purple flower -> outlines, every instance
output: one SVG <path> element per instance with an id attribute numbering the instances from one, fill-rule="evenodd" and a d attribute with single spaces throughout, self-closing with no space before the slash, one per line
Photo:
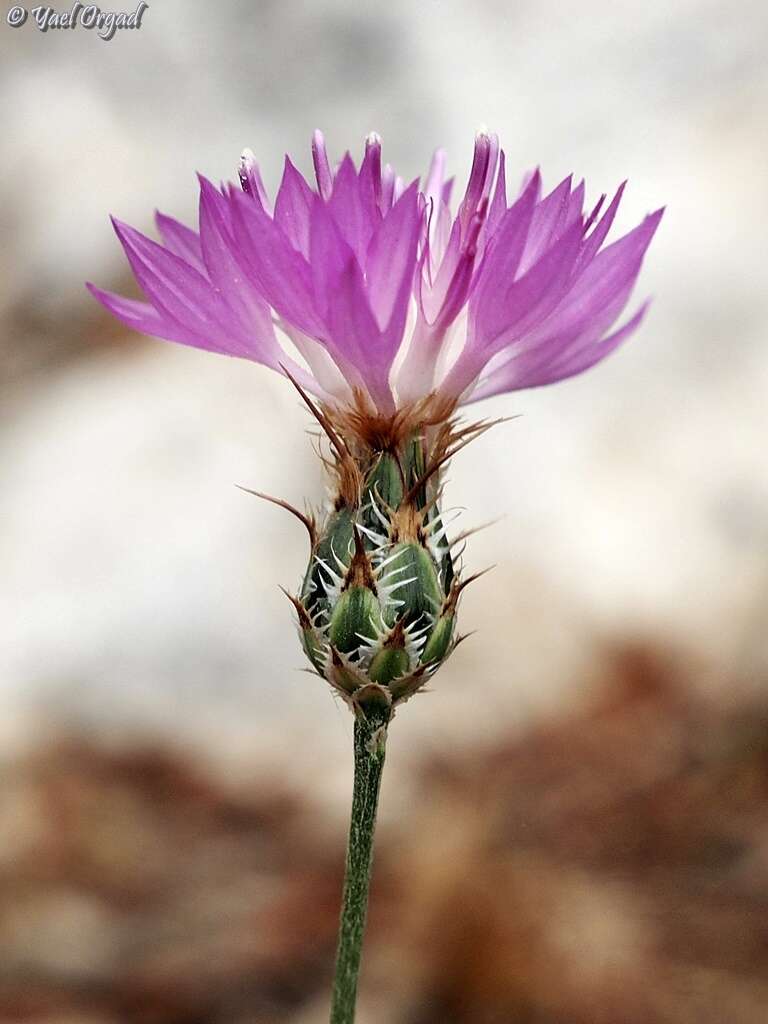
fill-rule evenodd
<path id="1" fill-rule="evenodd" d="M 583 181 L 574 187 L 570 176 L 543 198 L 539 171 L 527 177 L 516 199 L 508 206 L 504 155 L 495 136 L 478 134 L 468 184 L 454 217 L 450 207 L 452 180 L 445 180 L 445 153 L 437 150 L 422 187 L 418 179 L 406 186 L 389 165 L 382 167 L 380 138 L 369 135 L 359 169 L 349 154 L 332 170 L 320 131 L 311 143 L 316 181 L 311 187 L 286 156 L 283 178 L 272 208 L 251 152 L 243 153 L 239 185 L 216 186 L 200 176 L 199 232 L 157 213 L 161 245 L 115 219 L 114 227 L 148 303 L 87 287 L 122 322 L 144 333 L 212 351 L 248 358 L 289 374 L 330 407 L 361 406 L 384 418 L 432 395 L 448 409 L 498 393 L 547 384 L 580 373 L 611 353 L 642 322 L 647 301 L 618 328 L 613 327 L 628 302 L 646 250 L 664 211 L 658 210 L 619 240 L 604 246 L 625 187 L 621 185 L 604 211 L 605 196 L 585 215 Z"/>

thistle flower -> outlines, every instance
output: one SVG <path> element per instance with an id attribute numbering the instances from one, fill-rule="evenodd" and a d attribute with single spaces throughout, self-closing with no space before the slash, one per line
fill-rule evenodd
<path id="1" fill-rule="evenodd" d="M 584 185 L 567 178 L 542 199 L 539 170 L 526 177 L 516 198 L 508 205 L 504 155 L 495 136 L 478 134 L 468 185 L 454 217 L 443 151 L 436 152 L 424 182 L 405 185 L 388 164 L 382 168 L 380 139 L 369 135 L 359 170 L 348 153 L 333 171 L 320 132 L 311 144 L 317 187 L 311 187 L 288 158 L 273 208 L 250 151 L 240 159 L 240 187 L 200 180 L 199 233 L 158 213 L 159 245 L 123 223 L 112 222 L 148 303 L 89 288 L 126 325 L 157 337 L 262 363 L 290 377 L 327 438 L 333 486 L 328 507 L 320 520 L 272 497 L 302 520 L 310 536 L 310 559 L 298 595 L 293 596 L 303 647 L 314 671 L 327 680 L 355 711 L 353 800 L 330 1024 L 353 1024 L 367 903 L 374 831 L 387 727 L 395 708 L 418 691 L 458 644 L 455 623 L 459 596 L 473 577 L 462 578 L 460 558 L 464 534 L 447 540 L 448 523 L 441 509 L 441 472 L 450 458 L 491 425 L 487 420 L 462 426 L 456 410 L 492 394 L 548 384 L 584 371 L 614 350 L 641 323 L 647 303 L 616 329 L 663 211 L 656 211 L 620 240 L 604 245 L 621 199 L 623 184 L 604 210 L 605 196 L 585 215 Z"/>
<path id="2" fill-rule="evenodd" d="M 322 133 L 314 132 L 312 148 L 316 187 L 312 188 L 288 159 L 272 209 L 253 156 L 247 150 L 240 163 L 240 187 L 200 179 L 200 228 L 197 232 L 158 212 L 157 222 L 163 246 L 115 219 L 115 229 L 148 303 L 127 299 L 88 285 L 94 295 L 129 327 L 158 337 L 253 360 L 291 376 L 331 440 L 336 484 L 331 510 L 320 529 L 306 516 L 312 555 L 296 605 L 304 648 L 314 669 L 348 699 L 372 683 L 395 703 L 413 694 L 453 649 L 456 608 L 463 587 L 439 508 L 439 468 L 487 423 L 461 429 L 453 418 L 458 407 L 495 393 L 546 384 L 583 372 L 616 348 L 639 326 L 646 302 L 621 327 L 608 333 L 628 302 L 646 250 L 663 211 L 658 209 L 616 243 L 603 246 L 625 187 L 621 185 L 603 213 L 605 195 L 584 215 L 585 186 L 567 177 L 543 199 L 540 171 L 528 175 L 512 205 L 508 205 L 505 158 L 496 136 L 478 133 L 467 189 L 454 217 L 450 208 L 453 180 L 445 180 L 445 156 L 438 150 L 424 182 L 405 185 L 388 164 L 382 168 L 380 139 L 371 134 L 358 170 L 348 153 L 332 171 Z"/>
<path id="3" fill-rule="evenodd" d="M 148 303 L 89 288 L 124 323 L 147 334 L 262 363 L 291 377 L 328 437 L 335 485 L 323 522 L 294 510 L 310 532 L 311 558 L 295 604 L 304 648 L 313 668 L 353 705 L 365 696 L 394 706 L 414 694 L 456 646 L 455 615 L 463 581 L 440 507 L 440 471 L 451 456 L 490 424 L 459 425 L 455 410 L 490 395 L 552 383 L 586 370 L 618 347 L 641 323 L 647 302 L 617 328 L 613 327 L 626 305 L 662 211 L 657 210 L 619 240 L 605 246 L 625 186 L 584 213 L 584 183 L 567 178 L 543 198 L 539 170 L 527 176 L 510 206 L 504 155 L 495 136 L 479 133 L 466 189 L 454 216 L 444 151 L 436 151 L 424 182 L 405 184 L 381 158 L 381 140 L 370 134 L 359 169 L 348 152 L 333 170 L 320 132 L 311 142 L 316 182 L 312 188 L 288 158 L 273 207 L 251 152 L 242 154 L 238 185 L 215 186 L 201 175 L 198 233 L 158 212 L 159 244 L 117 220 L 113 224 Z"/>

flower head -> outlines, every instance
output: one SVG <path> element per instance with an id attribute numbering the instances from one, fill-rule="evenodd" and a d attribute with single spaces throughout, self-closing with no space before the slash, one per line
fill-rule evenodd
<path id="1" fill-rule="evenodd" d="M 455 626 L 460 595 L 475 576 L 462 577 L 461 552 L 466 532 L 450 539 L 441 503 L 441 471 L 448 460 L 490 424 L 461 425 L 453 416 L 457 406 L 497 393 L 550 383 L 583 371 L 615 349 L 641 322 L 645 304 L 616 330 L 662 212 L 658 210 L 620 240 L 604 247 L 624 186 L 603 211 L 604 195 L 588 215 L 584 215 L 584 185 L 567 178 L 543 199 L 539 171 L 527 177 L 512 204 L 508 203 L 504 155 L 495 136 L 479 134 L 466 190 L 453 215 L 443 151 L 436 152 L 424 182 L 405 184 L 381 158 L 381 140 L 371 134 L 358 169 L 348 153 L 333 171 L 320 132 L 311 144 L 316 181 L 312 188 L 288 159 L 273 207 L 250 152 L 240 160 L 240 184 L 217 187 L 201 176 L 198 233 L 159 213 L 156 217 L 162 245 L 115 220 L 115 229 L 148 303 L 89 288 L 124 323 L 151 335 L 260 362 L 290 376 L 327 436 L 335 485 L 326 512 L 318 517 L 291 509 L 309 530 L 311 558 L 294 603 L 304 651 L 313 667 L 360 714 L 375 706 L 385 715 L 420 690 L 460 641 Z"/>
<path id="2" fill-rule="evenodd" d="M 200 175 L 199 231 L 157 213 L 161 245 L 115 219 L 114 227 L 148 302 L 134 301 L 88 285 L 95 296 L 125 324 L 144 333 L 213 351 L 248 358 L 289 374 L 330 408 L 358 410 L 384 420 L 419 402 L 450 413 L 455 407 L 501 392 L 548 384 L 584 371 L 614 350 L 641 323 L 647 303 L 616 329 L 663 211 L 656 211 L 618 241 L 604 245 L 623 193 L 623 184 L 604 210 L 605 196 L 585 215 L 583 181 L 575 186 L 570 176 L 543 198 L 539 171 L 529 175 L 509 205 L 504 154 L 495 135 L 478 134 L 467 187 L 454 214 L 451 210 L 452 181 L 445 178 L 445 153 L 436 151 L 425 179 L 405 184 L 381 158 L 381 139 L 370 134 L 358 168 L 348 152 L 333 170 L 320 131 L 311 141 L 316 183 L 310 185 L 287 157 L 275 203 L 271 205 L 252 153 L 242 154 L 238 185 L 216 186 Z"/>

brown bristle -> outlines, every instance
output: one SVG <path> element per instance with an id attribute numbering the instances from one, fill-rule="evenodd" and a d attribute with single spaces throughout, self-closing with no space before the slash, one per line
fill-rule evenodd
<path id="1" fill-rule="evenodd" d="M 456 576 L 453 580 L 449 594 L 444 603 L 443 612 L 451 611 L 455 612 L 458 602 L 459 597 L 466 587 L 492 570 L 496 566 L 490 566 L 473 574 L 465 579 L 460 581 Z"/>
<path id="2" fill-rule="evenodd" d="M 324 414 L 339 435 L 372 452 L 396 452 L 405 441 L 424 428 L 437 428 L 449 421 L 456 407 L 456 401 L 433 394 L 425 397 L 398 410 L 390 415 L 383 415 L 374 408 L 367 396 L 356 390 L 351 406 L 323 407 Z"/>
<path id="3" fill-rule="evenodd" d="M 296 610 L 299 621 L 300 628 L 303 630 L 309 630 L 313 628 L 313 625 L 309 615 L 301 600 L 293 596 L 284 588 L 281 585 L 279 588 L 292 604 Z"/>
<path id="4" fill-rule="evenodd" d="M 361 487 L 360 473 L 343 433 L 337 431 L 329 411 L 317 405 L 285 367 L 281 366 L 284 372 L 299 393 L 303 401 L 325 433 L 333 450 L 335 463 L 331 465 L 324 459 L 325 463 L 337 473 L 339 484 L 339 491 L 349 505 L 359 504 Z"/>
<path id="5" fill-rule="evenodd" d="M 377 595 L 377 589 L 373 569 L 359 530 L 355 526 L 353 530 L 355 549 L 343 585 L 344 590 L 351 586 L 364 586 Z"/>
<path id="6" fill-rule="evenodd" d="M 314 515 L 303 513 L 283 499 L 276 498 L 265 493 L 250 489 L 240 485 L 236 485 L 238 488 L 246 493 L 253 495 L 284 509 L 292 514 L 304 525 L 308 532 L 312 551 L 317 546 L 317 525 Z"/>
<path id="7" fill-rule="evenodd" d="M 418 508 L 414 503 L 404 500 L 391 517 L 390 534 L 390 543 L 407 542 L 415 542 L 425 546 L 425 537 L 423 529 L 424 518 L 427 510 Z"/>
<path id="8" fill-rule="evenodd" d="M 394 649 L 401 649 L 405 647 L 405 631 L 404 618 L 399 618 L 389 635 L 383 644 L 383 648 Z"/>

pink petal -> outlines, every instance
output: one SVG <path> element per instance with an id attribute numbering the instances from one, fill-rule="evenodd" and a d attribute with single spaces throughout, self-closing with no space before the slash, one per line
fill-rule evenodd
<path id="1" fill-rule="evenodd" d="M 568 176 L 547 196 L 537 204 L 534 210 L 524 253 L 520 263 L 519 272 L 524 273 L 536 262 L 557 236 L 559 228 L 567 213 L 571 190 L 572 176 Z"/>
<path id="2" fill-rule="evenodd" d="M 312 151 L 313 161 L 319 193 L 326 202 L 331 196 L 333 188 L 333 177 L 328 158 L 323 133 L 319 130 L 314 131 L 312 141 Z"/>
<path id="3" fill-rule="evenodd" d="M 137 280 L 157 310 L 198 335 L 211 335 L 215 340 L 228 336 L 231 328 L 224 305 L 205 277 L 174 254 L 127 225 L 113 219 L 113 225 L 126 253 Z M 237 341 L 238 351 L 242 348 Z"/>
<path id="4" fill-rule="evenodd" d="M 315 307 L 320 317 L 326 322 L 334 297 L 334 290 L 339 278 L 350 261 L 356 262 L 355 253 L 343 236 L 340 229 L 325 203 L 316 198 L 310 214 L 310 237 L 309 268 Z"/>
<path id="5" fill-rule="evenodd" d="M 238 173 L 243 193 L 251 196 L 265 212 L 270 213 L 269 200 L 263 183 L 258 165 L 252 152 L 247 148 L 241 155 Z"/>
<path id="6" fill-rule="evenodd" d="M 275 200 L 274 220 L 280 226 L 293 247 L 306 258 L 309 254 L 309 232 L 310 212 L 315 196 L 300 173 L 286 155 L 282 181 Z"/>
<path id="7" fill-rule="evenodd" d="M 657 228 L 664 211 L 659 210 L 645 218 L 641 224 L 593 258 L 577 278 L 556 312 L 559 328 L 564 329 L 574 320 L 584 320 L 597 313 L 620 290 L 636 278 L 644 254 Z M 577 271 L 583 264 L 581 253 L 577 265 Z"/>
<path id="8" fill-rule="evenodd" d="M 503 216 L 495 233 L 486 248 L 475 288 L 470 303 L 470 313 L 477 309 L 479 316 L 492 315 L 490 308 L 499 297 L 499 292 L 506 289 L 514 278 L 524 251 L 528 232 L 540 183 L 539 174 L 536 170 L 522 194 Z"/>
<path id="9" fill-rule="evenodd" d="M 421 222 L 418 205 L 418 191 L 415 183 L 404 193 L 384 219 L 373 236 L 367 255 L 367 275 L 371 307 L 382 330 L 394 322 L 401 326 L 395 333 L 401 334 L 407 312 L 416 263 L 416 250 Z"/>
<path id="10" fill-rule="evenodd" d="M 583 268 L 594 258 L 604 241 L 615 218 L 627 181 L 621 183 L 607 210 L 590 235 L 585 238 L 582 252 L 579 258 L 579 267 Z"/>
<path id="11" fill-rule="evenodd" d="M 359 264 L 363 266 L 373 227 L 362 199 L 357 174 L 351 156 L 346 153 L 336 174 L 333 191 L 328 206 L 341 233 L 346 242 L 356 254 Z"/>
<path id="12" fill-rule="evenodd" d="M 480 132 L 476 137 L 472 168 L 464 198 L 459 208 L 458 216 L 462 226 L 462 232 L 466 231 L 470 222 L 482 200 L 489 195 L 494 177 L 499 148 L 498 137 L 494 135 L 490 136 L 484 132 Z"/>
<path id="13" fill-rule="evenodd" d="M 133 330 L 158 337 L 169 337 L 182 331 L 179 325 L 171 325 L 151 304 L 122 296 L 112 292 L 103 290 L 88 281 L 86 286 L 93 296 L 115 316 L 127 326 Z"/>
<path id="14" fill-rule="evenodd" d="M 581 224 L 575 221 L 564 235 L 545 252 L 534 266 L 509 286 L 482 318 L 478 317 L 476 337 L 478 341 L 491 354 L 497 351 L 513 337 L 521 335 L 546 316 L 557 306 L 570 280 L 581 242 Z"/>
<path id="15" fill-rule="evenodd" d="M 203 273 L 204 269 L 199 235 L 194 231 L 178 221 L 156 210 L 155 219 L 158 230 L 166 248 Z"/>
<path id="16" fill-rule="evenodd" d="M 512 359 L 499 370 L 484 380 L 472 394 L 469 401 L 475 401 L 503 392 L 546 385 L 582 373 L 609 355 L 636 330 L 644 318 L 650 303 L 646 301 L 625 325 L 609 336 L 575 350 L 567 347 L 556 359 L 547 353 L 538 353 L 538 359 Z"/>
<path id="17" fill-rule="evenodd" d="M 394 412 L 394 403 L 388 381 L 393 355 L 382 342 L 382 336 L 368 303 L 361 271 L 355 260 L 351 258 L 337 280 L 332 301 L 330 305 L 328 319 L 333 348 L 344 355 L 360 372 L 368 391 L 382 413 Z"/>
<path id="18" fill-rule="evenodd" d="M 227 200 L 208 180 L 200 176 L 200 233 L 202 249 L 209 277 L 227 304 L 253 357 L 276 369 L 285 355 L 276 340 L 269 308 L 247 278 L 241 265 L 236 258 Z"/>
<path id="19" fill-rule="evenodd" d="M 488 239 L 494 234 L 501 220 L 507 209 L 507 198 L 505 164 L 505 152 L 500 149 L 498 171 L 494 193 L 490 205 L 486 225 L 486 231 Z"/>
<path id="20" fill-rule="evenodd" d="M 307 261 L 292 246 L 279 226 L 244 196 L 235 193 L 230 196 L 230 206 L 238 255 L 244 267 L 252 277 L 262 296 L 280 315 L 304 333 L 316 337 L 322 333 L 323 325 L 315 310 L 311 272 Z"/>
<path id="21" fill-rule="evenodd" d="M 382 188 L 381 149 L 381 140 L 374 132 L 366 140 L 365 153 L 358 177 L 361 199 L 367 217 L 372 226 L 380 221 Z"/>

